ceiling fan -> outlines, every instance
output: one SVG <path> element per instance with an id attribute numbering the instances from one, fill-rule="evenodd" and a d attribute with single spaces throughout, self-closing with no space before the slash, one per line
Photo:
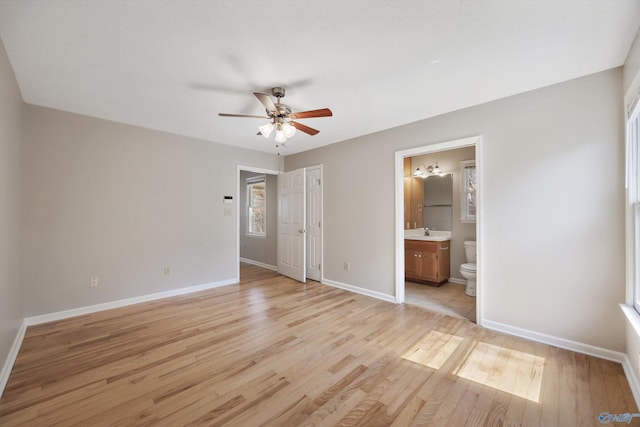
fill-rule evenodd
<path id="1" fill-rule="evenodd" d="M 265 124 L 259 127 L 258 135 L 263 135 L 266 139 L 275 129 L 275 141 L 282 144 L 295 134 L 296 129 L 313 136 L 319 133 L 319 131 L 310 127 L 294 121 L 291 119 L 301 119 L 332 116 L 332 112 L 329 108 L 325 108 L 300 112 L 293 112 L 289 106 L 280 102 L 285 95 L 285 89 L 282 87 L 274 87 L 271 94 L 278 100 L 274 103 L 268 94 L 257 92 L 253 93 L 265 107 L 267 116 L 237 114 L 219 113 L 219 116 L 226 117 L 259 118 L 270 120 Z"/>

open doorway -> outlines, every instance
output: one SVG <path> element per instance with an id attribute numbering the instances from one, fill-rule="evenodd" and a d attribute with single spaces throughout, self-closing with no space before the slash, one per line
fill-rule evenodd
<path id="1" fill-rule="evenodd" d="M 481 323 L 481 300 L 482 292 L 480 275 L 469 274 L 467 268 L 475 268 L 480 271 L 480 215 L 480 163 L 481 136 L 399 151 L 396 155 L 396 302 L 414 305 Z M 473 216 L 469 216 L 468 191 L 463 184 L 468 180 L 469 165 L 473 165 L 475 177 Z M 475 253 L 477 257 L 471 264 L 466 257 Z"/>
<path id="2" fill-rule="evenodd" d="M 238 185 L 237 192 L 238 258 L 239 259 L 237 277 L 243 282 L 243 273 L 265 270 L 277 272 L 277 209 L 278 203 L 277 180 L 279 171 L 243 166 L 238 166 L 237 181 Z M 247 269 L 247 265 L 254 268 Z"/>
<path id="3" fill-rule="evenodd" d="M 294 211 L 301 214 L 301 221 L 294 231 L 302 240 L 295 258 L 303 264 L 303 276 L 295 279 L 302 281 L 309 279 L 316 281 L 322 281 L 323 234 L 322 229 L 323 202 L 322 191 L 322 164 L 301 169 L 302 174 L 301 197 L 296 198 L 296 204 L 301 204 L 294 209 L 286 202 L 287 208 L 283 208 L 283 196 L 286 192 L 279 187 L 284 184 L 283 178 L 289 174 L 277 171 L 239 165 L 237 178 L 238 254 L 238 269 L 237 276 L 242 283 L 242 274 L 270 276 L 265 270 L 288 275 L 281 267 L 282 261 L 287 253 L 291 256 L 291 249 L 283 250 L 289 240 L 282 237 L 284 230 L 281 223 L 284 216 L 290 216 Z"/>

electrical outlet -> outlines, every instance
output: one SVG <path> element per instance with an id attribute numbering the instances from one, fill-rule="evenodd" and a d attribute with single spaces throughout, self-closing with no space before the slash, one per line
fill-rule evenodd
<path id="1" fill-rule="evenodd" d="M 346 271 L 350 271 L 350 263 L 349 261 L 345 261 L 344 264 L 344 270 Z"/>
<path id="2" fill-rule="evenodd" d="M 95 288 L 98 287 L 98 283 L 99 281 L 98 277 L 94 277 L 90 279 L 90 286 L 91 288 Z"/>
<path id="3" fill-rule="evenodd" d="M 171 275 L 171 271 L 170 267 L 164 267 L 164 276 L 169 276 Z"/>

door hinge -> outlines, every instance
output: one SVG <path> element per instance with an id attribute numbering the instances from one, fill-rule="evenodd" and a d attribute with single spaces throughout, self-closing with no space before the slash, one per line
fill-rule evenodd
<path id="1" fill-rule="evenodd" d="M 319 220 L 318 222 L 318 228 L 322 227 L 321 226 L 321 222 Z"/>

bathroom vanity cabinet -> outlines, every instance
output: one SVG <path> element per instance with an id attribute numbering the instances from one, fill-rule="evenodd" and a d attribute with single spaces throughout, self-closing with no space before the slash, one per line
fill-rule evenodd
<path id="1" fill-rule="evenodd" d="M 442 241 L 407 240 L 405 242 L 405 279 L 412 281 L 438 286 L 440 285 L 450 277 L 450 240 Z"/>

